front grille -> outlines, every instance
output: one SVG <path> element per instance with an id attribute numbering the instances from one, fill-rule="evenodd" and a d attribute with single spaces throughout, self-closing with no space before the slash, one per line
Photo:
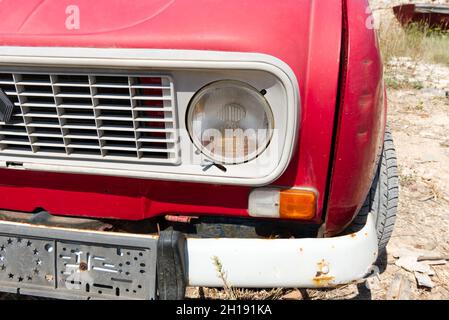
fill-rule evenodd
<path id="1" fill-rule="evenodd" d="M 0 154 L 31 155 L 41 157 L 62 157 L 72 159 L 78 158 L 109 161 L 173 164 L 179 162 L 179 149 L 176 122 L 174 84 L 169 76 L 147 75 L 143 76 L 124 74 L 112 75 L 93 72 L 85 74 L 67 73 L 10 73 L 0 72 L 0 88 L 14 105 L 12 115 L 6 123 L 0 122 Z"/>

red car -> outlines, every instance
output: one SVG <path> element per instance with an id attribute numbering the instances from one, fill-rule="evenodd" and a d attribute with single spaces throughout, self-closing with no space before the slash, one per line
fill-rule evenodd
<path id="1" fill-rule="evenodd" d="M 386 103 L 381 56 L 367 1 L 329 0 L 239 1 L 137 0 L 133 1 L 29 0 L 19 5 L 13 0 L 0 1 L 1 12 L 9 12 L 0 21 L 0 290 L 25 294 L 63 298 L 183 299 L 186 286 L 224 286 L 256 288 L 279 287 L 330 287 L 365 278 L 392 233 L 398 197 L 398 182 L 392 137 L 386 130 Z"/>

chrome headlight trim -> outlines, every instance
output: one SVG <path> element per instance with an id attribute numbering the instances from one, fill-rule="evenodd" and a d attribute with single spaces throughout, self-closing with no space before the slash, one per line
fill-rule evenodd
<path id="1" fill-rule="evenodd" d="M 212 160 L 224 164 L 234 165 L 253 160 L 265 150 L 270 142 L 273 135 L 274 125 L 275 122 L 272 109 L 269 103 L 258 90 L 245 82 L 234 80 L 220 80 L 208 84 L 196 92 L 188 105 L 186 121 L 186 127 L 193 142 L 198 149 L 199 150 Z M 195 134 L 193 126 L 193 118 L 195 110 L 205 95 L 214 90 L 224 89 L 225 88 L 229 88 L 240 89 L 248 92 L 241 92 L 244 94 L 251 94 L 257 99 L 259 104 L 262 109 L 267 121 L 267 133 L 262 145 L 257 144 L 257 148 L 248 154 L 239 157 L 235 157 L 230 159 L 223 155 L 215 154 L 202 144 L 198 136 Z M 239 107 L 243 108 L 242 113 L 247 111 L 244 104 L 242 106 L 241 101 L 235 101 L 231 99 L 229 103 L 239 104 Z"/>

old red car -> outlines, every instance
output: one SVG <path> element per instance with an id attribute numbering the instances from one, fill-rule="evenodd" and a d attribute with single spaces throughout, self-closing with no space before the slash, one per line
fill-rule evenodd
<path id="1" fill-rule="evenodd" d="M 223 287 L 223 272 L 229 285 L 250 288 L 285 287 L 331 287 L 364 278 L 392 235 L 398 194 L 395 153 L 391 136 L 386 130 L 386 104 L 381 57 L 367 1 L 327 0 L 242 1 L 126 0 L 29 0 L 18 5 L 16 0 L 1 0 L 0 12 L 9 12 L 0 21 L 0 291 L 62 298 L 183 299 L 187 286 Z"/>

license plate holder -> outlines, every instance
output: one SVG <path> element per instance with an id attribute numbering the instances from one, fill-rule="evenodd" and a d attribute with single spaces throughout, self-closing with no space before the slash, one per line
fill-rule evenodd
<path id="1" fill-rule="evenodd" d="M 0 225 L 0 290 L 40 296 L 75 299 L 155 299 L 156 287 L 157 237 L 143 235 L 58 228 L 28 224 L 2 221 Z"/>

